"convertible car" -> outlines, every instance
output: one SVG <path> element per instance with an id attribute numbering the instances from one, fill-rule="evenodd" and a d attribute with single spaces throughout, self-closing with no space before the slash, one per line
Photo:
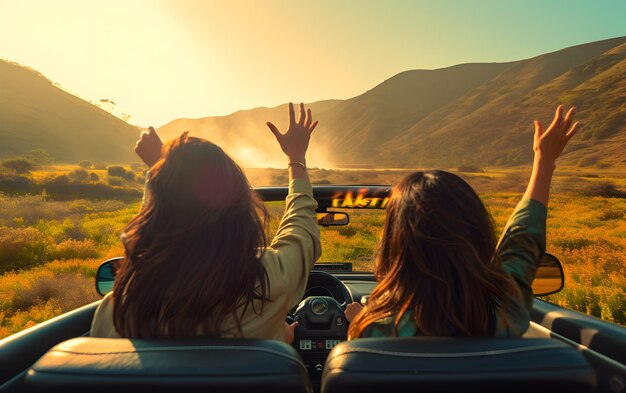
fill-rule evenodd
<path id="1" fill-rule="evenodd" d="M 90 304 L 30 328 L 0 341 L 0 392 L 46 391 L 51 392 L 97 391 L 260 392 L 465 392 L 626 392 L 626 328 L 537 299 L 533 303 L 530 326 L 522 339 L 420 337 L 346 340 L 348 323 L 343 312 L 346 305 L 353 301 L 365 303 L 376 283 L 373 273 L 359 268 L 361 261 L 340 261 L 318 263 L 310 274 L 305 297 L 285 318 L 299 321 L 293 345 L 273 341 L 245 339 L 141 340 L 88 338 L 91 320 L 99 302 Z M 385 209 L 390 191 L 389 186 L 314 186 L 314 195 L 319 204 L 318 221 L 323 228 L 349 225 L 361 218 L 358 209 Z M 563 270 L 557 257 L 548 254 L 542 259 L 533 287 L 534 294 L 539 297 L 560 291 L 564 284 Z M 103 295 L 112 289 L 118 257 L 104 262 L 96 274 L 96 290 Z M 287 192 L 287 187 L 267 187 L 256 189 L 266 202 L 283 201 Z"/>

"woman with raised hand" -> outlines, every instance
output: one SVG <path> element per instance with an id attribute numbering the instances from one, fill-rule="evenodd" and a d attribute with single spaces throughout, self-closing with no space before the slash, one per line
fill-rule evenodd
<path id="1" fill-rule="evenodd" d="M 143 134 L 136 147 L 136 152 L 150 168 L 142 211 L 126 226 L 123 238 L 125 254 L 117 273 L 114 291 L 105 297 L 95 313 L 90 334 L 99 337 L 155 338 L 210 337 L 241 337 L 288 340 L 296 325 L 284 329 L 287 312 L 303 297 L 309 272 L 322 252 L 315 210 L 316 206 L 306 168 L 306 154 L 311 134 L 317 123 L 301 103 L 299 121 L 295 120 L 294 106 L 289 103 L 289 128 L 283 135 L 273 124 L 267 123 L 287 157 L 290 181 L 285 213 L 273 241 L 267 247 L 266 236 L 268 214 L 261 200 L 251 188 L 241 168 L 218 146 L 203 139 L 189 136 L 187 132 L 163 146 L 153 127 Z"/>
<path id="2" fill-rule="evenodd" d="M 529 325 L 533 296 L 531 286 L 537 266 L 546 248 L 546 219 L 550 185 L 557 158 L 576 131 L 578 123 L 572 123 L 574 107 L 562 116 L 563 108 L 559 105 L 552 123 L 545 132 L 539 121 L 535 120 L 534 159 L 531 177 L 525 193 L 509 220 L 497 245 L 494 236 L 493 221 L 480 199 L 469 185 L 458 176 L 444 171 L 423 171 L 409 175 L 393 188 L 381 241 L 376 257 L 376 276 L 379 283 L 363 308 L 353 302 L 346 310 L 346 316 L 351 321 L 348 338 L 422 335 L 437 336 L 483 336 L 520 337 Z"/>

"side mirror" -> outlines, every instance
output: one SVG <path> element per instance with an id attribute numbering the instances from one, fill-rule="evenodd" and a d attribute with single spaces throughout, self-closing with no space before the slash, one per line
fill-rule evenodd
<path id="1" fill-rule="evenodd" d="M 544 296 L 560 292 L 564 285 L 564 275 L 561 263 L 553 254 L 545 253 L 541 259 L 537 268 L 535 278 L 532 283 L 532 288 L 534 296 Z"/>
<path id="2" fill-rule="evenodd" d="M 96 273 L 95 286 L 96 284 L 96 291 L 102 296 L 103 296 L 112 291 L 114 286 L 115 281 L 115 277 L 120 263 L 123 258 L 117 257 L 108 260 L 102 263 L 99 267 Z"/>
<path id="3" fill-rule="evenodd" d="M 347 213 L 335 212 L 324 212 L 322 213 L 317 213 L 317 223 L 321 226 L 327 227 L 330 226 L 341 226 L 349 224 L 349 217 Z"/>

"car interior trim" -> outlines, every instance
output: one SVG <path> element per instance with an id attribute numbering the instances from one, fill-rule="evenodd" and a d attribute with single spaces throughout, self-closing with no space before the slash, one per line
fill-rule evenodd
<path id="1" fill-rule="evenodd" d="M 493 356 L 508 354 L 534 351 L 558 349 L 562 349 L 562 345 L 552 344 L 545 344 L 539 345 L 525 347 L 483 351 L 448 353 L 411 353 L 390 351 L 367 348 L 357 348 L 346 350 L 336 355 L 337 357 L 354 353 L 370 353 L 380 355 L 405 357 L 426 358 L 461 358 L 470 357 Z"/>

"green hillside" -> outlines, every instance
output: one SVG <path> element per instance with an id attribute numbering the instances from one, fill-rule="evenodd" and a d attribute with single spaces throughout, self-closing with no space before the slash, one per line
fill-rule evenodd
<path id="1" fill-rule="evenodd" d="M 519 165 L 531 162 L 532 120 L 537 117 L 547 124 L 557 104 L 575 105 L 579 108 L 577 118 L 583 123 L 579 133 L 560 161 L 570 165 L 614 167 L 626 167 L 626 36 L 572 47 L 524 60 L 505 63 L 484 63 L 464 64 L 436 70 L 412 70 L 395 75 L 359 96 L 344 100 L 325 100 L 308 104 L 321 125 L 316 129 L 309 160 L 311 165 L 329 167 L 340 165 L 395 167 L 478 165 Z M 20 155 L 35 149 L 45 149 L 62 162 L 75 162 L 81 159 L 112 162 L 136 160 L 132 151 L 139 130 L 106 112 L 56 87 L 47 79 L 33 70 L 0 60 L 0 157 Z M 284 130 L 287 120 L 286 103 L 277 107 L 242 110 L 226 116 L 174 120 L 158 129 L 164 140 L 171 139 L 185 130 L 216 142 L 247 167 L 283 167 L 285 158 L 264 123 L 271 121 Z"/>
<path id="2" fill-rule="evenodd" d="M 475 165 L 516 165 L 529 163 L 531 159 L 532 120 L 536 117 L 548 123 L 558 103 L 579 106 L 578 117 L 582 122 L 580 133 L 560 161 L 573 165 L 623 165 L 625 145 L 626 103 L 626 36 L 577 46 L 515 62 L 466 64 L 435 70 L 416 70 L 400 73 L 359 96 L 345 100 L 323 101 L 310 104 L 320 125 L 316 131 L 310 162 L 313 166 L 360 165 L 395 167 Z M 257 166 L 281 165 L 281 152 L 266 135 L 265 122 L 269 120 L 285 123 L 286 113 L 284 105 L 276 108 L 259 108 L 237 112 L 228 116 L 178 120 L 169 123 L 160 129 L 168 138 L 186 129 L 220 143 L 245 164 Z"/>
<path id="3" fill-rule="evenodd" d="M 103 110 L 58 88 L 42 75 L 34 70 L 0 59 L 0 157 L 19 156 L 35 149 L 45 149 L 59 162 L 76 162 L 83 159 L 110 162 L 124 162 L 135 161 L 133 148 L 139 132 L 137 128 L 128 124 Z"/>
<path id="4" fill-rule="evenodd" d="M 598 143 L 611 143 L 608 138 L 625 129 L 626 123 L 625 99 L 626 95 L 626 74 L 624 70 L 625 54 L 623 48 L 626 37 L 572 47 L 519 62 L 489 82 L 450 102 L 402 133 L 401 137 L 389 141 L 381 146 L 385 162 L 391 162 L 397 157 L 414 157 L 410 162 L 414 165 L 436 166 L 468 163 L 482 165 L 517 165 L 531 162 L 532 152 L 530 145 L 533 131 L 532 120 L 538 118 L 548 125 L 557 104 L 575 105 L 579 108 L 577 118 L 583 123 L 579 134 L 562 160 L 576 165 L 587 155 L 586 149 Z M 606 155 L 601 159 L 607 163 L 618 161 L 618 156 Z M 576 151 L 577 161 L 568 156 Z"/>

